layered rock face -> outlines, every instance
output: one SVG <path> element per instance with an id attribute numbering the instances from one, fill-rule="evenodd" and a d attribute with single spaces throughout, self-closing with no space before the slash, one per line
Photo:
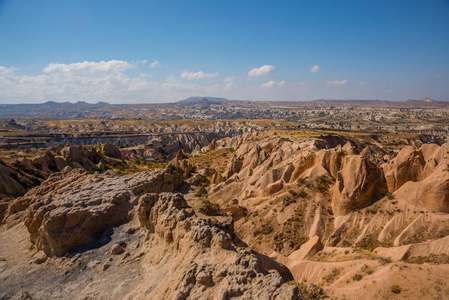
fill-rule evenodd
<path id="1" fill-rule="evenodd" d="M 362 149 L 357 149 L 348 144 L 331 149 L 323 149 L 327 145 L 318 140 L 299 142 L 276 136 L 262 138 L 248 135 L 228 140 L 226 147 L 232 145 L 235 149 L 234 156 L 223 172 L 214 174 L 208 192 L 209 198 L 219 203 L 225 211 L 246 211 L 246 218 L 235 217 L 236 230 L 241 238 L 257 250 L 269 255 L 273 250 L 288 256 L 303 244 L 316 236 L 323 245 L 330 247 L 355 245 L 373 249 L 377 246 L 384 245 L 400 246 L 419 241 L 433 240 L 443 237 L 448 219 L 446 215 L 437 215 L 449 211 L 449 147 L 430 144 L 417 147 L 405 147 L 391 159 L 382 148 L 371 145 Z M 384 155 L 389 161 L 380 165 Z M 441 249 L 434 253 L 441 254 Z"/>
<path id="2" fill-rule="evenodd" d="M 339 214 L 344 214 L 367 206 L 375 200 L 380 199 L 382 194 L 386 193 L 386 182 L 383 175 L 382 170 L 373 163 L 366 157 L 363 157 L 359 155 L 350 155 L 344 158 L 342 167 L 337 176 L 336 186 L 334 190 L 332 207 Z"/>
<path id="3" fill-rule="evenodd" d="M 30 191 L 26 195 L 11 202 L 6 213 L 6 219 L 10 215 L 12 216 L 19 211 L 26 208 L 25 224 L 30 234 L 30 238 L 37 248 L 43 250 L 48 256 L 59 256 L 71 250 L 91 243 L 97 239 L 103 228 L 125 221 L 128 213 L 132 208 L 140 194 L 150 192 L 166 192 L 175 190 L 182 182 L 182 174 L 175 167 L 171 166 L 164 170 L 153 172 L 145 172 L 134 175 L 122 176 L 107 174 L 90 175 L 89 173 L 76 169 L 67 174 L 54 174 L 40 186 Z"/>
<path id="4" fill-rule="evenodd" d="M 16 197 L 25 194 L 25 188 L 18 182 L 14 178 L 14 177 L 18 178 L 18 173 L 12 169 L 6 166 L 0 161 L 0 199 L 7 196 Z"/>
<path id="5" fill-rule="evenodd" d="M 406 147 L 399 152 L 397 156 L 388 163 L 382 165 L 389 191 L 393 192 L 397 195 L 407 199 L 410 204 L 436 211 L 449 212 L 449 147 L 432 144 L 426 144 L 419 148 Z"/>
<path id="6" fill-rule="evenodd" d="M 74 146 L 74 145 L 54 147 L 44 152 L 37 150 L 23 150 L 10 160 L 8 164 L 0 161 L 0 198 L 13 197 L 23 196 L 29 189 L 39 184 L 51 174 L 76 168 L 83 169 L 88 171 L 105 170 L 107 163 L 114 165 L 121 164 L 117 160 L 122 157 L 121 152 L 116 146 L 110 143 L 98 145 L 97 149 L 92 147 Z"/>
<path id="7" fill-rule="evenodd" d="M 401 150 L 396 157 L 380 166 L 376 163 L 378 154 L 373 155 L 370 148 L 366 148 L 359 154 L 338 154 L 344 151 L 354 153 L 353 148 L 319 149 L 319 142 L 313 141 L 299 144 L 280 138 L 269 138 L 256 142 L 250 140 L 256 136 L 246 135 L 239 138 L 230 139 L 224 146 L 232 145 L 238 148 L 224 173 L 215 175 L 212 179 L 213 185 L 209 192 L 216 198 L 231 198 L 246 199 L 261 196 L 266 197 L 272 195 L 285 188 L 285 184 L 291 184 L 306 179 L 317 178 L 326 174 L 336 180 L 335 187 L 331 190 L 334 214 L 344 214 L 365 207 L 380 199 L 388 192 L 394 192 L 407 198 L 409 203 L 438 211 L 448 211 L 449 179 L 449 147 L 432 144 L 426 144 L 419 148 L 408 146 Z"/>

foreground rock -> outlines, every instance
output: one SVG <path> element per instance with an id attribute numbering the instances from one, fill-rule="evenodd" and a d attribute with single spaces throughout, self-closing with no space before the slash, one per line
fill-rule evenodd
<path id="1" fill-rule="evenodd" d="M 226 299 L 237 297 L 244 299 L 296 299 L 297 287 L 285 283 L 292 279 L 290 272 L 283 266 L 271 259 L 247 248 L 236 250 L 233 237 L 233 225 L 226 220 L 212 225 L 209 221 L 199 218 L 188 211 L 189 207 L 181 194 L 161 193 L 163 194 L 145 194 L 139 199 L 138 212 L 138 218 L 140 222 L 147 230 L 149 248 L 146 256 L 150 264 L 149 268 L 148 279 L 145 283 L 144 288 L 135 295 L 139 298 L 146 294 L 150 294 L 154 297 L 160 299 Z M 177 272 L 168 272 L 176 267 Z"/>
<path id="2" fill-rule="evenodd" d="M 148 192 L 166 192 L 175 190 L 182 182 L 182 175 L 174 166 L 170 166 L 166 169 L 154 172 L 145 172 L 134 175 L 122 176 L 106 174 L 101 174 L 92 175 L 79 169 L 74 170 L 67 174 L 54 174 L 40 186 L 30 191 L 24 196 L 13 201 L 9 206 L 6 213 L 6 218 L 13 218 L 22 210 L 26 209 L 25 222 L 29 232 L 31 241 L 38 249 L 42 250 L 49 256 L 59 256 L 78 247 L 94 242 L 105 227 L 118 224 L 126 220 L 128 213 L 136 202 L 139 195 Z"/>
<path id="3" fill-rule="evenodd" d="M 215 299 L 297 299 L 300 292 L 298 286 L 286 283 L 294 279 L 288 269 L 270 258 L 254 251 L 242 244 L 235 235 L 232 219 L 224 218 L 218 220 L 202 219 L 196 215 L 181 194 L 162 192 L 178 186 L 176 170 L 170 168 L 160 171 L 119 177 L 108 175 L 88 175 L 76 169 L 62 177 L 53 176 L 42 185 L 27 194 L 30 204 L 25 222 L 33 243 L 48 255 L 59 255 L 82 245 L 89 246 L 64 257 L 40 258 L 42 252 L 30 255 L 34 261 L 39 257 L 39 264 L 21 263 L 19 255 L 10 253 L 12 248 L 26 257 L 29 250 L 26 242 L 13 239 L 16 233 L 22 236 L 26 229 L 21 223 L 0 233 L 1 249 L 6 256 L 7 266 L 2 269 L 5 275 L 0 274 L 0 298 L 14 297 L 26 293 L 32 298 L 69 298 L 86 299 L 92 297 L 99 299 Z M 95 243 L 101 238 L 100 228 L 116 222 L 125 222 L 116 226 L 109 242 L 103 245 Z M 25 289 L 22 282 L 31 282 Z"/>

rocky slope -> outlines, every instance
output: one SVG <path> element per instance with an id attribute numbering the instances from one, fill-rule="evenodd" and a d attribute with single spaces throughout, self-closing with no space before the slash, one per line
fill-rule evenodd
<path id="1" fill-rule="evenodd" d="M 35 299 L 53 298 L 188 299 L 319 299 L 325 295 L 345 299 L 388 299 L 449 298 L 446 276 L 449 268 L 449 146 L 432 144 L 398 147 L 376 140 L 369 143 L 356 139 L 327 136 L 316 138 L 271 132 L 246 133 L 235 137 L 209 141 L 206 147 L 196 147 L 191 154 L 178 149 L 167 169 L 122 175 L 112 172 L 90 174 L 81 168 L 54 173 L 38 187 L 15 199 L 5 197 L 0 204 L 0 298 L 28 297 Z M 61 157 L 69 164 L 87 155 L 74 149 L 63 150 Z M 95 150 L 102 155 L 133 158 L 134 152 L 119 152 L 104 147 Z M 313 284 L 324 286 L 324 292 Z M 56 167 L 47 163 L 48 170 Z M 48 156 L 45 161 L 54 161 Z"/>
<path id="2" fill-rule="evenodd" d="M 198 217 L 181 194 L 171 193 L 181 186 L 184 173 L 180 169 L 171 165 L 164 170 L 121 176 L 110 173 L 93 175 L 78 169 L 65 174 L 59 173 L 51 176 L 40 186 L 29 191 L 25 196 L 9 201 L 4 213 L 3 224 L 0 228 L 0 299 L 20 298 L 45 299 L 51 298 L 102 299 L 118 298 L 125 299 L 231 299 L 298 299 L 298 295 L 309 292 L 303 287 L 287 284 L 293 278 L 288 269 L 270 258 L 252 250 L 243 244 L 234 233 L 232 218 L 210 219 Z"/>
<path id="3" fill-rule="evenodd" d="M 65 170 L 65 171 L 78 168 L 89 171 L 104 171 L 106 168 L 106 164 L 120 165 L 122 156 L 120 150 L 114 145 L 109 142 L 104 144 L 100 144 L 96 147 L 85 147 L 73 145 L 62 146 L 41 150 L 36 149 L 32 150 L 28 149 L 13 154 L 6 157 L 7 161 L 0 160 L 0 198 L 15 197 L 21 196 L 32 187 L 38 185 L 45 179 L 52 174 Z"/>
<path id="4" fill-rule="evenodd" d="M 311 262 L 324 260 L 338 262 L 356 257 L 362 260 L 353 262 L 353 267 L 367 264 L 361 259 L 408 262 L 419 261 L 439 261 L 443 264 L 449 256 L 449 211 L 449 147 L 427 144 L 417 147 L 406 147 L 398 152 L 386 155 L 385 149 L 372 146 L 360 149 L 350 142 L 331 149 L 328 143 L 322 140 L 296 141 L 288 137 L 271 136 L 265 137 L 254 135 L 228 141 L 225 146 L 233 145 L 235 153 L 222 172 L 218 171 L 211 178 L 212 185 L 208 188 L 208 199 L 219 204 L 223 210 L 233 216 L 236 223 L 236 233 L 249 245 L 285 264 L 292 272 L 296 280 L 317 279 L 316 273 L 307 273 L 302 269 L 307 261 L 310 269 L 322 266 L 328 271 L 318 273 L 325 278 L 336 265 Z M 336 278 L 344 278 L 356 273 L 353 268 L 339 268 Z M 353 297 L 337 288 L 332 293 Z M 385 163 L 379 163 L 379 154 L 383 152 Z M 355 285 L 352 280 L 348 280 L 347 285 Z M 320 284 L 330 285 L 321 279 Z M 358 253 L 350 257 L 349 253 Z"/>

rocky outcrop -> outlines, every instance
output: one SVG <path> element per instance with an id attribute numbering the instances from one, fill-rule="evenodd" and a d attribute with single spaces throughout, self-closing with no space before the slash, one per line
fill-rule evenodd
<path id="1" fill-rule="evenodd" d="M 384 172 L 389 192 L 394 192 L 397 197 L 404 199 L 410 204 L 435 211 L 445 212 L 449 212 L 449 147 L 445 146 L 439 146 L 435 144 L 424 144 L 420 148 L 406 147 L 399 152 L 397 156 L 388 163 L 381 165 Z"/>
<path id="2" fill-rule="evenodd" d="M 334 211 L 340 214 L 344 214 L 354 210 L 362 208 L 372 203 L 377 197 L 386 192 L 386 183 L 381 170 L 367 158 L 357 155 L 350 155 L 344 158 L 342 169 L 338 172 L 336 186 L 334 191 L 332 204 Z"/>
<path id="3" fill-rule="evenodd" d="M 433 211 L 449 213 L 449 171 L 446 165 L 440 165 L 434 172 L 423 180 L 418 182 L 409 181 L 403 184 L 395 193 L 396 197 L 406 200 L 409 204 Z"/>
<path id="4" fill-rule="evenodd" d="M 42 250 L 49 256 L 59 256 L 78 247 L 93 243 L 105 227 L 117 224 L 125 220 L 129 211 L 137 201 L 137 197 L 141 194 L 151 192 L 155 193 L 172 191 L 182 184 L 182 174 L 172 165 L 163 170 L 152 172 L 145 172 L 133 175 L 123 176 L 108 174 L 98 174 L 92 175 L 79 169 L 74 170 L 67 174 L 56 174 L 51 176 L 40 186 L 30 191 L 26 195 L 11 202 L 8 207 L 6 214 L 6 218 L 26 209 L 25 223 L 30 234 L 31 242 L 35 244 L 37 248 Z"/>
<path id="5" fill-rule="evenodd" d="M 151 291 L 152 297 L 163 299 L 226 299 L 237 297 L 244 299 L 297 299 L 297 287 L 285 283 L 293 278 L 288 269 L 271 259 L 247 248 L 237 251 L 233 246 L 233 238 L 229 231 L 229 225 L 226 221 L 213 224 L 209 221 L 200 218 L 188 211 L 189 207 L 181 194 L 164 193 L 160 194 L 145 194 L 139 200 L 137 215 L 141 225 L 147 229 L 150 246 L 147 256 L 151 262 L 163 251 L 164 259 L 158 261 L 158 269 L 146 276 L 155 276 L 157 271 L 157 282 L 153 280 L 137 294 L 132 296 L 139 297 Z M 176 273 L 165 272 L 176 265 Z"/>
<path id="6" fill-rule="evenodd" d="M 241 170 L 243 164 L 242 161 L 234 156 L 231 160 L 228 165 L 228 169 L 227 178 L 228 178 L 237 173 Z"/>
<path id="7" fill-rule="evenodd" d="M 397 156 L 387 163 L 382 165 L 387 183 L 389 192 L 393 192 L 399 189 L 404 184 L 409 181 L 417 182 L 423 180 L 432 174 L 432 173 L 441 163 L 446 165 L 449 161 L 449 147 L 445 146 L 439 146 L 435 144 L 425 144 L 419 148 L 408 146 L 402 149 Z"/>
<path id="8" fill-rule="evenodd" d="M 19 174 L 15 171 L 9 167 L 5 165 L 0 161 L 0 198 L 12 197 L 16 197 L 25 194 L 25 188 L 16 180 L 12 177 L 16 177 L 18 179 Z"/>
<path id="9" fill-rule="evenodd" d="M 212 176 L 211 180 L 211 184 L 218 184 L 224 182 L 225 182 L 225 178 L 222 176 L 220 172 L 216 171 Z"/>
<path id="10" fill-rule="evenodd" d="M 115 158 L 120 159 L 122 158 L 122 154 L 117 146 L 109 142 L 106 143 L 102 144 L 101 144 L 98 149 L 100 153 L 106 156 Z"/>

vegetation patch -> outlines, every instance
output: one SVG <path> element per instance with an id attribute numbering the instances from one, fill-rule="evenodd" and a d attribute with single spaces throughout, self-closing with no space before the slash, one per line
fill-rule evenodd
<path id="1" fill-rule="evenodd" d="M 341 269 L 335 268 L 333 268 L 331 273 L 323 277 L 323 281 L 324 280 L 329 284 L 334 282 L 338 277 L 341 273 Z"/>
<path id="2" fill-rule="evenodd" d="M 254 232 L 253 235 L 256 236 L 260 234 L 267 235 L 273 232 L 274 229 L 272 225 L 270 224 L 262 224 L 261 227 L 257 228 Z"/>
<path id="3" fill-rule="evenodd" d="M 449 264 L 449 255 L 443 254 L 438 255 L 436 254 L 431 254 L 428 256 L 421 256 L 413 257 L 406 259 L 407 264 L 408 263 L 421 264 L 425 263 L 436 264 Z"/>
<path id="4" fill-rule="evenodd" d="M 303 299 L 314 300 L 329 298 L 325 294 L 323 290 L 320 286 L 313 284 L 309 284 L 309 285 L 305 282 L 297 283 L 299 282 L 293 281 L 289 281 L 288 284 L 293 285 L 297 287 L 297 295 L 299 299 Z"/>
<path id="5" fill-rule="evenodd" d="M 218 203 L 210 201 L 211 200 L 205 199 L 203 201 L 203 206 L 201 209 L 202 213 L 206 214 L 204 215 L 213 216 L 220 215 L 221 213 L 221 209 Z"/>

